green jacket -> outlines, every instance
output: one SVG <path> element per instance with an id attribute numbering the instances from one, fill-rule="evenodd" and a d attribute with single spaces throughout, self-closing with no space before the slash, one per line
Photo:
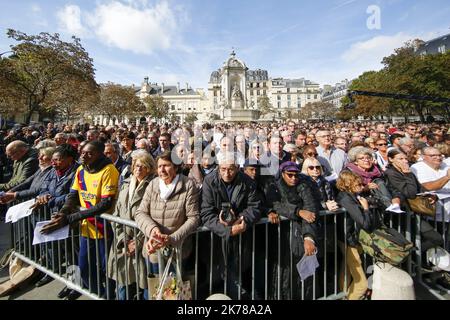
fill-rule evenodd
<path id="1" fill-rule="evenodd" d="M 8 182 L 4 183 L 0 183 L 0 190 L 7 191 L 23 182 L 29 177 L 33 175 L 39 168 L 38 152 L 34 149 L 29 149 L 29 151 L 19 160 L 14 161 L 12 178 Z"/>

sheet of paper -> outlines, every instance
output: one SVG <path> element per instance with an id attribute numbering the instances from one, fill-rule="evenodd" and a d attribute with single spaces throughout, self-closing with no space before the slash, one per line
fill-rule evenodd
<path id="1" fill-rule="evenodd" d="M 388 211 L 398 213 L 403 213 L 406 211 L 401 210 L 400 206 L 397 204 L 392 204 L 385 210 Z"/>
<path id="2" fill-rule="evenodd" d="M 9 208 L 6 214 L 5 220 L 5 224 L 10 222 L 14 223 L 16 222 L 20 219 L 30 215 L 32 213 L 32 209 L 29 208 L 34 204 L 35 200 L 31 198 L 31 200 L 23 202 L 17 205 L 13 206 Z"/>
<path id="3" fill-rule="evenodd" d="M 43 227 L 44 226 L 50 222 L 52 220 L 47 220 L 49 221 L 42 221 L 37 223 L 34 232 L 33 245 L 46 242 L 59 240 L 63 240 L 69 237 L 69 225 L 68 225 L 53 232 L 49 234 L 41 234 L 41 231 Z"/>
<path id="4" fill-rule="evenodd" d="M 336 173 L 332 173 L 331 175 L 325 177 L 325 179 L 329 182 L 334 181 L 338 179 L 338 175 Z"/>

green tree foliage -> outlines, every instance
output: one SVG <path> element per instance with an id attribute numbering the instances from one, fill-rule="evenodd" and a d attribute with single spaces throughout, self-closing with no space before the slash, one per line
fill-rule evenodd
<path id="1" fill-rule="evenodd" d="M 312 103 L 308 103 L 303 107 L 302 107 L 297 115 L 298 119 L 307 120 L 311 119 L 324 120 L 331 120 L 336 118 L 337 111 L 335 106 L 331 103 L 325 102 L 314 102 Z"/>
<path id="2" fill-rule="evenodd" d="M 185 118 L 185 122 L 189 124 L 193 124 L 194 122 L 198 120 L 197 117 L 198 116 L 194 113 L 192 113 L 188 114 Z"/>
<path id="3" fill-rule="evenodd" d="M 150 96 L 145 97 L 143 101 L 146 106 L 147 110 L 151 117 L 158 121 L 158 122 L 165 118 L 167 118 L 169 113 L 169 106 L 167 102 L 162 97 L 158 95 L 154 96 L 148 95 Z"/>
<path id="4" fill-rule="evenodd" d="M 266 115 L 274 112 L 273 106 L 270 101 L 269 97 L 268 97 L 265 95 L 258 97 L 258 107 L 261 115 Z"/>
<path id="5" fill-rule="evenodd" d="M 136 96 L 133 88 L 127 87 L 112 83 L 101 84 L 100 100 L 95 111 L 98 114 L 106 115 L 110 119 L 117 118 L 120 122 L 126 117 L 134 117 L 142 115 L 145 111 L 145 106 L 140 99 Z"/>
<path id="6" fill-rule="evenodd" d="M 450 52 L 442 54 L 430 54 L 422 56 L 416 54 L 415 48 L 423 42 L 419 40 L 406 42 L 403 47 L 396 49 L 393 53 L 382 60 L 384 68 L 379 71 L 369 71 L 364 73 L 352 82 L 349 90 L 357 90 L 403 94 L 410 95 L 450 98 Z M 347 97 L 342 100 L 344 106 L 339 113 L 339 117 L 362 115 L 368 117 L 380 115 L 399 115 L 406 116 L 415 114 L 420 116 L 421 121 L 425 122 L 426 114 L 440 114 L 450 121 L 449 107 L 442 104 L 420 101 L 392 99 L 362 96 L 354 96 L 356 107 L 350 110 L 344 108 L 349 101 Z"/>
<path id="7" fill-rule="evenodd" d="M 10 48 L 14 53 L 11 57 L 0 60 L 0 82 L 1 86 L 0 93 L 2 97 L 0 104 L 4 109 L 6 104 L 17 112 L 25 112 L 27 124 L 33 112 L 52 111 L 65 103 L 66 94 L 62 91 L 71 90 L 75 91 L 82 86 L 85 90 L 83 96 L 72 94 L 72 106 L 84 99 L 84 95 L 98 95 L 98 87 L 94 78 L 94 72 L 93 61 L 82 46 L 78 38 L 72 36 L 72 42 L 66 42 L 61 40 L 58 34 L 41 33 L 37 35 L 29 35 L 9 28 L 7 32 L 8 37 L 19 42 Z"/>

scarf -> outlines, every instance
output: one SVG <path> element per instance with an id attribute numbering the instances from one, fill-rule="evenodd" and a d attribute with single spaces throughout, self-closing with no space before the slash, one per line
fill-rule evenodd
<path id="1" fill-rule="evenodd" d="M 371 182 L 372 182 L 373 179 L 381 177 L 381 173 L 377 166 L 373 165 L 370 171 L 366 171 L 360 168 L 353 163 L 349 163 L 347 166 L 351 171 L 355 173 L 362 178 L 364 186 L 365 185 L 366 185 Z"/>
<path id="2" fill-rule="evenodd" d="M 163 180 L 159 178 L 159 182 L 160 196 L 162 200 L 166 202 L 167 200 L 172 194 L 179 179 L 179 175 L 177 174 L 173 181 L 170 184 L 166 185 Z"/>

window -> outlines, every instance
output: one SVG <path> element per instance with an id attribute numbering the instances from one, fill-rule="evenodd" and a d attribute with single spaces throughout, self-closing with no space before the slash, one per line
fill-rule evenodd
<path id="1" fill-rule="evenodd" d="M 259 97 L 260 94 L 260 90 L 257 90 L 257 94 Z"/>
<path id="2" fill-rule="evenodd" d="M 446 48 L 445 44 L 438 47 L 438 52 L 442 54 L 444 54 L 446 52 Z"/>
<path id="3" fill-rule="evenodd" d="M 217 95 L 217 91 L 215 89 L 214 91 L 214 97 L 218 96 Z"/>
<path id="4" fill-rule="evenodd" d="M 263 94 L 265 97 L 266 94 L 266 90 L 263 90 Z"/>
<path id="5" fill-rule="evenodd" d="M 287 93 L 290 93 L 290 88 L 287 88 Z"/>
<path id="6" fill-rule="evenodd" d="M 281 95 L 277 95 L 277 100 L 280 101 L 281 99 Z"/>
<path id="7" fill-rule="evenodd" d="M 258 83 L 256 83 L 256 87 L 259 88 L 260 86 L 260 84 Z"/>
<path id="8" fill-rule="evenodd" d="M 287 100 L 290 101 L 291 99 L 291 95 L 287 95 Z"/>
<path id="9" fill-rule="evenodd" d="M 266 82 L 263 82 L 263 88 L 264 88 L 268 87 L 266 86 Z"/>
<path id="10" fill-rule="evenodd" d="M 297 102 L 297 108 L 299 108 L 300 110 L 301 106 L 301 102 L 299 99 Z"/>
<path id="11" fill-rule="evenodd" d="M 314 97 L 314 99 L 317 99 L 317 94 L 315 94 Z"/>
<path id="12" fill-rule="evenodd" d="M 175 105 L 171 105 L 171 110 L 175 110 Z"/>
<path id="13" fill-rule="evenodd" d="M 250 95 L 253 96 L 253 90 L 250 90 Z"/>
<path id="14" fill-rule="evenodd" d="M 310 99 L 311 98 L 309 93 L 307 96 L 307 99 Z"/>
<path id="15" fill-rule="evenodd" d="M 281 103 L 279 100 L 277 103 L 277 107 L 280 108 L 281 108 Z"/>
<path id="16" fill-rule="evenodd" d="M 289 99 L 287 103 L 288 108 L 292 107 L 291 106 L 291 102 Z"/>

